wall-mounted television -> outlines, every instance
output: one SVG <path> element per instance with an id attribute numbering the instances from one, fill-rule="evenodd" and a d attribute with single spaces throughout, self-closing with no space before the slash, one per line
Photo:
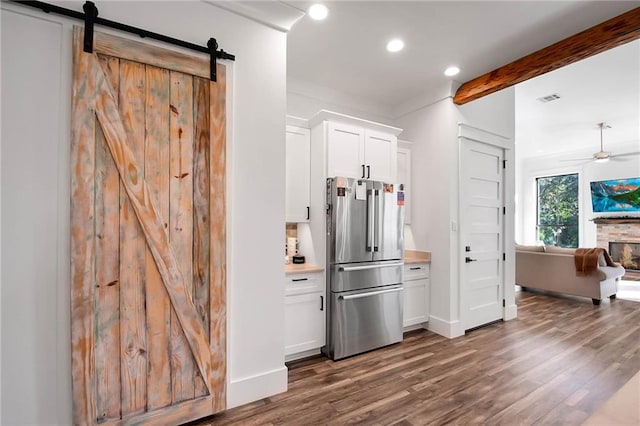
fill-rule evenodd
<path id="1" fill-rule="evenodd" d="M 590 182 L 591 196 L 593 211 L 595 213 L 613 213 L 617 212 L 640 213 L 640 177 L 633 178 L 620 179 Z"/>

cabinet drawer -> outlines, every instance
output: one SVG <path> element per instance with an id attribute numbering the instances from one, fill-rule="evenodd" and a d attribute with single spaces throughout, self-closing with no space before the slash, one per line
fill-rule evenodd
<path id="1" fill-rule="evenodd" d="M 304 294 L 324 291 L 324 277 L 323 273 L 308 273 L 304 274 L 292 274 L 286 276 L 285 289 L 285 295 L 291 295 Z"/>
<path id="2" fill-rule="evenodd" d="M 408 281 L 413 280 L 427 278 L 429 277 L 429 263 L 418 263 L 414 264 L 404 264 L 404 281 Z"/>

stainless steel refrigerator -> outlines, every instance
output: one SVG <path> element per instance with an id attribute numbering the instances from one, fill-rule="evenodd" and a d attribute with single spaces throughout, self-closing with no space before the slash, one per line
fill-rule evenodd
<path id="1" fill-rule="evenodd" d="M 327 180 L 327 300 L 327 345 L 323 349 L 325 354 L 332 359 L 336 360 L 394 343 L 402 341 L 403 293 L 403 254 L 404 192 L 396 185 L 373 181 L 336 177 Z"/>

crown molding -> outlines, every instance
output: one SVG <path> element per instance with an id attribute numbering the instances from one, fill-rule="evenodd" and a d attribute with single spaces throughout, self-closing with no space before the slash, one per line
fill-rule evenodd
<path id="1" fill-rule="evenodd" d="M 305 12 L 287 3 L 279 1 L 241 1 L 201 0 L 205 3 L 228 11 L 282 32 L 289 32 L 295 23 L 306 15 Z"/>

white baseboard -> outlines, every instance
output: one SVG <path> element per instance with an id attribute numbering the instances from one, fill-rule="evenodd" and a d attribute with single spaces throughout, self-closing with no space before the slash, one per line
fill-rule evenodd
<path id="1" fill-rule="evenodd" d="M 287 391 L 288 370 L 286 366 L 260 374 L 240 379 L 232 379 L 228 385 L 227 400 L 227 409 L 235 407 L 261 399 L 270 396 Z"/>
<path id="2" fill-rule="evenodd" d="M 306 351 L 295 353 L 296 354 L 285 355 L 285 362 L 289 362 L 322 354 L 320 348 L 316 348 L 318 349 L 314 349 Z"/>
<path id="3" fill-rule="evenodd" d="M 441 335 L 450 339 L 462 336 L 464 335 L 464 330 L 462 324 L 459 320 L 453 321 L 447 321 L 432 315 L 429 318 L 428 326 L 428 330 Z"/>
<path id="4" fill-rule="evenodd" d="M 518 318 L 517 317 L 517 306 L 516 304 L 512 304 L 505 307 L 503 316 L 503 320 L 506 321 L 510 320 Z"/>
<path id="5" fill-rule="evenodd" d="M 428 331 L 428 322 L 424 322 L 426 323 L 420 323 L 411 325 L 404 327 L 403 328 L 403 333 L 420 329 L 427 329 Z"/>

